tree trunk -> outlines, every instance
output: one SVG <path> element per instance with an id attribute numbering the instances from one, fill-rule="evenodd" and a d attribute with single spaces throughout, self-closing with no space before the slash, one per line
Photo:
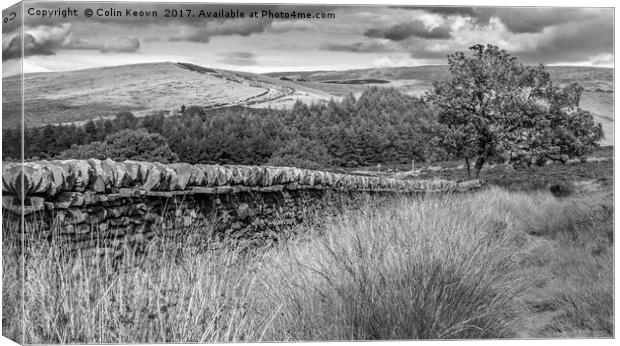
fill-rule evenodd
<path id="1" fill-rule="evenodd" d="M 466 166 L 467 170 L 468 179 L 472 178 L 471 177 L 471 169 L 469 157 L 465 157 Z"/>
<path id="2" fill-rule="evenodd" d="M 480 172 L 491 152 L 492 146 L 491 146 L 488 141 L 484 146 L 482 151 L 479 155 L 477 159 L 476 163 L 474 167 L 475 175 L 476 179 L 479 179 Z"/>
<path id="3" fill-rule="evenodd" d="M 474 167 L 476 180 L 477 179 L 479 179 L 480 172 L 482 168 L 486 161 L 487 155 L 486 150 L 483 154 L 479 155 L 476 162 Z"/>

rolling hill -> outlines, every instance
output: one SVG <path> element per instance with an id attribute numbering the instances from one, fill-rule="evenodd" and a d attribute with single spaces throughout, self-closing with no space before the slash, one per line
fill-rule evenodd
<path id="1" fill-rule="evenodd" d="M 229 106 L 287 106 L 294 103 L 297 99 L 317 101 L 331 98 L 330 94 L 304 86 L 263 75 L 205 68 L 190 64 L 165 62 L 107 67 L 63 72 L 25 74 L 24 79 L 25 120 L 26 126 L 86 121 L 90 119 L 111 116 L 120 111 L 132 111 L 137 117 L 156 111 L 168 111 L 171 115 L 178 111 L 182 105 L 197 105 L 209 108 Z M 21 85 L 19 75 L 3 79 L 3 98 L 4 128 L 19 126 L 20 89 Z"/>
<path id="2" fill-rule="evenodd" d="M 26 126 L 74 122 L 83 122 L 90 119 L 111 116 L 120 111 L 127 110 L 139 116 L 158 111 L 166 111 L 170 114 L 176 114 L 182 105 L 194 105 L 212 108 L 235 106 L 256 107 L 289 107 L 299 100 L 306 102 L 325 102 L 332 98 L 338 98 L 349 92 L 360 94 L 367 86 L 394 87 L 414 96 L 421 96 L 432 87 L 433 81 L 448 78 L 447 66 L 427 66 L 382 68 L 334 71 L 286 72 L 259 74 L 208 68 L 185 63 L 162 62 L 97 68 L 65 72 L 34 73 L 24 75 L 25 119 Z M 561 83 L 578 82 L 585 88 L 580 106 L 594 114 L 596 120 L 602 124 L 606 137 L 602 140 L 602 145 L 613 145 L 614 138 L 613 91 L 613 69 L 585 67 L 551 66 L 549 70 L 553 78 Z M 21 86 L 19 76 L 3 78 L 3 128 L 15 127 L 19 125 L 20 90 Z"/>

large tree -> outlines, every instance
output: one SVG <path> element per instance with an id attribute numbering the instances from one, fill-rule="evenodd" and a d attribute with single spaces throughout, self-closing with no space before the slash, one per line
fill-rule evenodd
<path id="1" fill-rule="evenodd" d="M 434 83 L 434 90 L 427 95 L 439 112 L 439 124 L 450 150 L 467 160 L 477 158 L 474 168 L 477 178 L 484 164 L 491 158 L 500 156 L 515 164 L 530 162 L 534 157 L 539 164 L 549 159 L 560 160 L 589 153 L 598 146 L 597 141 L 603 136 L 600 124 L 595 123 L 591 114 L 578 107 L 583 89 L 577 84 L 563 85 L 556 84 L 542 65 L 535 67 L 524 66 L 517 58 L 492 45 L 478 45 L 470 46 L 470 54 L 457 52 L 448 56 L 450 79 Z"/>

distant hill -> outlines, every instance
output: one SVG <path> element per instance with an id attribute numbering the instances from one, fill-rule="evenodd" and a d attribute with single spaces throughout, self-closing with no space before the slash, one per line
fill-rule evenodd
<path id="1" fill-rule="evenodd" d="M 395 87 L 411 95 L 420 96 L 432 88 L 433 81 L 443 80 L 449 77 L 448 65 L 440 66 L 423 66 L 361 69 L 342 71 L 313 71 L 268 73 L 267 75 L 276 78 L 293 82 L 330 93 L 335 96 L 341 96 L 349 92 L 358 93 L 370 85 L 374 85 L 382 87 Z M 605 68 L 564 66 L 548 66 L 547 69 L 555 80 L 561 83 L 569 83 L 576 82 L 584 87 L 581 103 L 582 108 L 593 113 L 595 119 L 603 125 L 605 136 L 601 144 L 606 145 L 613 145 L 614 135 L 613 90 L 613 69 Z"/>
<path id="2" fill-rule="evenodd" d="M 111 116 L 120 111 L 130 111 L 139 116 L 158 111 L 167 111 L 173 114 L 179 110 L 182 105 L 190 106 L 195 105 L 211 108 L 230 106 L 247 106 L 258 107 L 291 105 L 298 99 L 305 101 L 327 101 L 332 97 L 329 93 L 263 75 L 207 68 L 189 64 L 165 62 L 106 67 L 63 72 L 32 73 L 24 75 L 25 122 L 27 126 L 85 121 L 94 118 Z M 3 124 L 5 128 L 19 126 L 21 76 L 3 78 Z"/>
<path id="3" fill-rule="evenodd" d="M 208 68 L 184 63 L 163 62 L 106 67 L 65 72 L 37 73 L 24 75 L 25 101 L 25 122 L 27 126 L 85 121 L 90 119 L 111 116 L 120 111 L 126 110 L 140 116 L 157 111 L 166 111 L 174 115 L 182 105 L 214 108 L 235 106 L 258 107 L 290 107 L 298 100 L 305 102 L 325 102 L 332 98 L 339 98 L 349 92 L 358 94 L 369 86 L 393 87 L 415 96 L 420 96 L 430 89 L 434 81 L 449 77 L 447 66 L 424 66 L 362 69 L 341 71 L 281 72 L 260 75 L 250 73 Z M 613 146 L 613 69 L 585 67 L 552 66 L 548 68 L 553 78 L 562 83 L 579 82 L 585 89 L 581 102 L 582 108 L 591 111 L 603 126 L 606 137 L 601 144 Z M 19 76 L 3 78 L 3 128 L 17 127 L 19 123 L 21 86 Z"/>

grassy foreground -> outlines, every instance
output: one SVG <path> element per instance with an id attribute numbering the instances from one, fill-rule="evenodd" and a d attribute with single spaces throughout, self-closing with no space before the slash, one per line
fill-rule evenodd
<path id="1" fill-rule="evenodd" d="M 206 250 L 178 240 L 160 238 L 152 242 L 146 258 L 127 254 L 120 263 L 89 260 L 89 256 L 70 256 L 57 244 L 37 243 L 25 260 L 25 341 L 31 343 L 110 343 L 331 340 L 358 339 L 467 338 L 613 336 L 613 194 L 600 191 L 558 199 L 547 192 L 518 193 L 492 188 L 475 194 L 398 199 L 380 208 L 370 206 L 349 212 L 316 225 L 299 225 L 286 240 L 259 248 L 213 241 Z M 3 250 L 3 335 L 21 340 L 19 259 L 7 243 Z"/>

